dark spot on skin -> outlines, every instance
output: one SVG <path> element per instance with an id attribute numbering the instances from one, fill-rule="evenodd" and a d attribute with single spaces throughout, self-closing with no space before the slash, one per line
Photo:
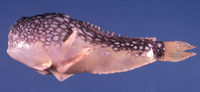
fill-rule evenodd
<path id="1" fill-rule="evenodd" d="M 154 47 L 153 51 L 157 58 L 162 58 L 160 57 L 164 56 L 165 49 L 163 48 L 165 48 L 164 43 L 163 41 L 156 41 L 154 45 Z M 159 47 L 155 44 L 160 43 L 161 45 L 161 47 Z"/>

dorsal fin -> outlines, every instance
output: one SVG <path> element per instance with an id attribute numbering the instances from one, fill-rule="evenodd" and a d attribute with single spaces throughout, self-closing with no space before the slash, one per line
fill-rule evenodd
<path id="1" fill-rule="evenodd" d="M 97 27 L 97 30 L 100 30 L 100 27 Z"/>
<path id="2" fill-rule="evenodd" d="M 109 34 L 109 31 L 104 32 L 107 34 Z"/>
<path id="3" fill-rule="evenodd" d="M 104 29 L 102 29 L 101 31 L 103 34 L 104 30 Z"/>
<path id="4" fill-rule="evenodd" d="M 120 37 L 120 34 L 118 34 L 118 37 Z"/>
<path id="5" fill-rule="evenodd" d="M 114 32 L 113 32 L 109 35 L 113 36 L 114 34 Z"/>
<path id="6" fill-rule="evenodd" d="M 90 27 L 93 27 L 93 24 L 90 24 Z"/>
<path id="7" fill-rule="evenodd" d="M 97 25 L 96 25 L 93 27 L 97 29 Z"/>

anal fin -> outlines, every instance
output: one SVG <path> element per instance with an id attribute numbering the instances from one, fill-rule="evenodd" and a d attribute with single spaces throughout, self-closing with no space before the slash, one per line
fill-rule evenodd
<path id="1" fill-rule="evenodd" d="M 49 69 L 49 70 L 59 81 L 63 81 L 73 75 L 75 74 L 60 73 L 54 69 Z"/>

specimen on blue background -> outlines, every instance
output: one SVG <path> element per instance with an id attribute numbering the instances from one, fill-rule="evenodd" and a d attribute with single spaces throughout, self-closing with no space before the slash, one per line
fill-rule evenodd
<path id="1" fill-rule="evenodd" d="M 31 17 L 23 17 L 17 21 L 15 25 L 10 28 L 8 44 L 8 49 L 7 51 L 10 56 L 20 62 L 34 69 L 38 72 L 44 75 L 49 74 L 53 74 L 58 80 L 62 81 L 74 74 L 82 73 L 105 74 L 111 73 L 122 72 L 134 69 L 156 61 L 168 61 L 177 62 L 185 59 L 196 54 L 195 53 L 189 52 L 185 52 L 185 50 L 192 49 L 196 47 L 187 43 L 179 41 L 156 41 L 156 38 L 147 38 L 125 37 L 120 37 L 120 35 L 115 36 L 113 32 L 109 34 L 109 30 L 105 32 L 95 25 L 71 18 L 67 15 L 58 13 L 45 13 L 47 14 L 38 15 Z"/>

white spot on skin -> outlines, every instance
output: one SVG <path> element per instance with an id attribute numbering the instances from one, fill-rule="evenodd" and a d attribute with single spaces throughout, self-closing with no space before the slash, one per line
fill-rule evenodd
<path id="1" fill-rule="evenodd" d="M 32 30 L 36 33 L 39 32 L 35 29 L 36 30 Z"/>
<path id="2" fill-rule="evenodd" d="M 51 28 L 49 28 L 50 31 L 51 29 L 51 31 L 55 29 Z"/>
<path id="3" fill-rule="evenodd" d="M 60 47 L 61 46 L 58 42 L 58 44 L 56 44 L 56 47 Z"/>
<path id="4" fill-rule="evenodd" d="M 124 43 L 128 46 L 131 44 L 129 43 Z"/>
<path id="5" fill-rule="evenodd" d="M 142 50 L 143 48 L 143 46 L 139 46 L 139 49 Z"/>
<path id="6" fill-rule="evenodd" d="M 60 23 L 57 23 L 59 22 L 53 21 L 53 24 L 57 24 L 56 25 Z"/>
<path id="7" fill-rule="evenodd" d="M 69 18 L 71 17 L 68 15 L 64 15 L 64 17 Z"/>
<path id="8" fill-rule="evenodd" d="M 61 32 L 62 29 L 61 28 L 57 28 L 56 30 L 57 32 Z"/>
<path id="9" fill-rule="evenodd" d="M 111 52 L 107 51 L 106 50 L 105 55 L 109 55 L 110 53 Z"/>
<path id="10" fill-rule="evenodd" d="M 45 44 L 49 45 L 51 43 L 49 42 L 45 42 Z"/>
<path id="11" fill-rule="evenodd" d="M 32 39 L 35 37 L 32 35 L 29 37 Z"/>
<path id="12" fill-rule="evenodd" d="M 60 33 L 56 32 L 52 32 L 53 35 L 58 35 Z"/>
<path id="13" fill-rule="evenodd" d="M 116 51 L 119 49 L 117 48 L 112 48 Z"/>
<path id="14" fill-rule="evenodd" d="M 62 22 L 64 21 L 65 20 L 60 17 L 56 17 L 55 19 L 61 22 Z"/>
<path id="15" fill-rule="evenodd" d="M 92 44 L 95 46 L 98 44 L 94 43 Z"/>
<path id="16" fill-rule="evenodd" d="M 84 34 L 82 30 L 78 28 L 77 27 L 77 31 L 82 34 Z"/>
<path id="17" fill-rule="evenodd" d="M 149 50 L 149 46 L 148 48 L 146 45 L 145 50 Z"/>
<path id="18" fill-rule="evenodd" d="M 35 25 L 33 24 L 30 26 L 33 28 L 35 28 Z"/>
<path id="19" fill-rule="evenodd" d="M 90 42 L 88 41 L 85 42 L 88 44 L 90 44 Z"/>
<path id="20" fill-rule="evenodd" d="M 49 15 L 44 18 L 52 18 L 52 15 Z"/>
<path id="21" fill-rule="evenodd" d="M 26 33 L 30 35 L 32 33 L 28 32 Z"/>
<path id="22" fill-rule="evenodd" d="M 53 39 L 55 41 L 56 41 L 60 38 L 58 36 L 54 36 Z"/>
<path id="23" fill-rule="evenodd" d="M 109 39 L 105 38 L 104 39 L 104 40 L 109 41 Z"/>
<path id="24" fill-rule="evenodd" d="M 106 44 L 102 44 L 103 47 L 104 45 L 104 47 L 108 45 Z"/>
<path id="25" fill-rule="evenodd" d="M 51 38 L 47 38 L 47 41 L 51 41 Z"/>
<path id="26" fill-rule="evenodd" d="M 115 40 L 113 39 L 109 39 L 113 42 L 115 42 Z"/>
<path id="27" fill-rule="evenodd" d="M 64 18 L 65 21 L 69 22 L 69 19 L 68 18 Z"/>
<path id="28" fill-rule="evenodd" d="M 52 23 L 51 27 L 55 28 L 59 27 L 57 25 L 53 24 Z"/>
<path id="29" fill-rule="evenodd" d="M 90 32 L 85 31 L 86 34 L 92 37 L 94 37 L 94 35 Z"/>
<path id="30" fill-rule="evenodd" d="M 85 37 L 83 36 L 81 36 L 81 39 L 85 40 Z"/>
<path id="31" fill-rule="evenodd" d="M 73 27 L 74 27 L 74 24 L 70 23 L 70 26 Z"/>
<path id="32" fill-rule="evenodd" d="M 24 38 L 24 35 L 19 36 L 22 38 Z"/>
<path id="33" fill-rule="evenodd" d="M 132 41 L 133 44 L 137 44 L 137 42 L 136 41 Z"/>
<path id="34" fill-rule="evenodd" d="M 61 36 L 61 39 L 64 39 L 65 37 L 66 36 Z"/>
<path id="35" fill-rule="evenodd" d="M 137 49 L 137 46 L 132 47 L 135 49 Z"/>
<path id="36" fill-rule="evenodd" d="M 35 19 L 34 22 L 39 24 L 39 22 L 40 24 L 39 19 Z"/>
<path id="37" fill-rule="evenodd" d="M 102 38 L 102 36 L 98 35 L 97 36 L 97 37 Z"/>
<path id="38" fill-rule="evenodd" d="M 163 45 L 161 43 L 157 43 L 157 45 L 159 48 Z"/>
<path id="39" fill-rule="evenodd" d="M 50 33 L 49 29 L 48 31 L 47 29 L 46 33 Z"/>
<path id="40" fill-rule="evenodd" d="M 115 46 L 111 44 L 110 47 L 111 47 Z"/>
<path id="41" fill-rule="evenodd" d="M 46 45 L 45 44 L 44 48 L 47 49 L 50 47 Z"/>
<path id="42" fill-rule="evenodd" d="M 80 28 L 80 25 L 79 24 L 75 24 L 78 25 L 76 26 Z"/>
<path id="43" fill-rule="evenodd" d="M 66 34 L 66 32 L 64 32 L 60 35 L 65 36 Z"/>
<path id="44" fill-rule="evenodd" d="M 162 49 L 165 50 L 165 48 Z"/>
<path id="45" fill-rule="evenodd" d="M 43 32 L 42 31 L 42 35 L 45 35 L 47 33 Z"/>
<path id="46" fill-rule="evenodd" d="M 122 42 L 121 46 L 125 46 Z"/>
<path id="47" fill-rule="evenodd" d="M 94 39 L 97 41 L 101 41 L 101 39 L 97 38 Z"/>
<path id="48" fill-rule="evenodd" d="M 28 30 L 28 28 L 25 28 L 26 33 Z"/>
<path id="49" fill-rule="evenodd" d="M 89 36 L 87 36 L 87 39 L 91 41 L 93 39 Z"/>
<path id="50" fill-rule="evenodd" d="M 28 23 L 28 27 L 29 26 L 32 24 Z M 20 25 L 19 23 L 21 29 L 22 26 L 21 23 Z"/>
<path id="51" fill-rule="evenodd" d="M 115 42 L 114 44 L 121 44 L 119 42 Z"/>
<path id="52" fill-rule="evenodd" d="M 42 38 L 44 36 L 40 35 L 38 36 Z"/>
<path id="53" fill-rule="evenodd" d="M 30 39 L 30 35 L 29 34 L 28 39 Z"/>
<path id="54" fill-rule="evenodd" d="M 13 44 L 16 44 L 16 48 L 23 48 L 21 47 L 29 48 L 30 47 L 27 43 L 26 45 L 24 41 L 22 41 L 18 43 L 14 42 Z"/>
<path id="55" fill-rule="evenodd" d="M 46 28 L 50 27 L 48 26 L 50 25 L 45 25 Z"/>
<path id="56" fill-rule="evenodd" d="M 59 26 L 62 28 L 66 28 L 66 26 L 64 25 Z"/>
<path id="57" fill-rule="evenodd" d="M 41 16 L 37 16 L 36 18 L 41 19 Z"/>
<path id="58" fill-rule="evenodd" d="M 38 40 L 38 37 L 35 37 L 35 40 Z"/>
<path id="59" fill-rule="evenodd" d="M 40 38 L 41 41 L 45 41 L 45 38 Z"/>
<path id="60" fill-rule="evenodd" d="M 126 48 L 123 48 L 121 49 L 126 50 Z"/>
<path id="61" fill-rule="evenodd" d="M 133 54 L 136 56 L 139 56 L 139 54 L 137 53 Z"/>
<path id="62" fill-rule="evenodd" d="M 153 57 L 153 50 L 151 48 L 150 52 L 149 50 L 146 56 L 149 57 Z"/>
<path id="63" fill-rule="evenodd" d="M 131 56 L 131 53 L 128 53 L 128 56 Z"/>
<path id="64" fill-rule="evenodd" d="M 153 45 L 149 43 L 148 45 L 151 49 L 153 46 Z"/>
<path id="65" fill-rule="evenodd" d="M 146 55 L 146 53 L 143 53 L 141 56 L 145 57 Z"/>
<path id="66" fill-rule="evenodd" d="M 48 24 L 46 20 L 44 23 L 46 26 Z"/>
<path id="67" fill-rule="evenodd" d="M 48 37 L 53 37 L 53 35 L 49 34 L 45 35 Z"/>

